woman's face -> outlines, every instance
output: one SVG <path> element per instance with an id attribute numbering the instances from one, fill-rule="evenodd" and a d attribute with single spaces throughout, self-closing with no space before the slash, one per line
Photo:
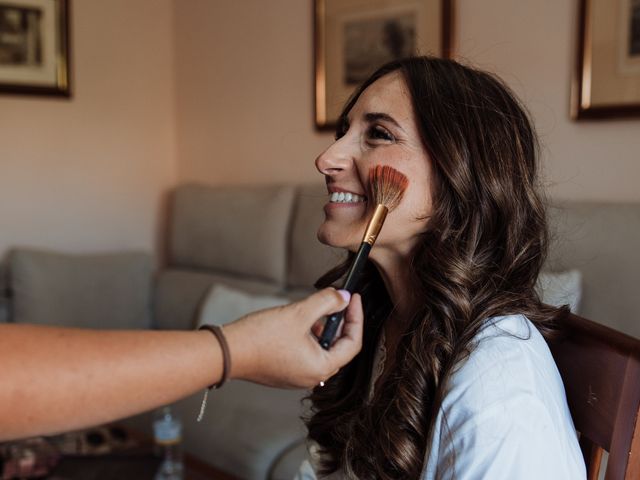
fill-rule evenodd
<path id="1" fill-rule="evenodd" d="M 393 72 L 377 80 L 363 92 L 349 113 L 343 135 L 316 159 L 316 167 L 325 176 L 330 198 L 324 209 L 326 218 L 318 230 L 318 237 L 324 244 L 356 251 L 361 243 L 364 231 L 375 207 L 369 199 L 363 200 L 370 192 L 368 183 L 369 169 L 377 165 L 389 165 L 406 176 L 409 182 L 402 201 L 398 207 L 388 215 L 371 255 L 374 259 L 386 251 L 406 255 L 416 243 L 419 234 L 425 231 L 428 217 L 431 213 L 431 161 L 420 139 L 409 93 L 402 75 L 398 72 Z M 351 200 L 332 200 L 335 192 L 351 193 Z"/>

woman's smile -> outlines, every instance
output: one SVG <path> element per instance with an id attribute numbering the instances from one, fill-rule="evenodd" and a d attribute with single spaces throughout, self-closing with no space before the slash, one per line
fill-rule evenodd
<path id="1" fill-rule="evenodd" d="M 366 197 L 363 195 L 359 195 L 354 193 L 348 192 L 340 192 L 336 191 L 331 194 L 329 199 L 331 203 L 344 203 L 348 204 L 359 203 L 363 203 L 366 201 Z"/>

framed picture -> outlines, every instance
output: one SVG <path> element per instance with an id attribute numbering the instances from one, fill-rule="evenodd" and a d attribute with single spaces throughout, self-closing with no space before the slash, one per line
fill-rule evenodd
<path id="1" fill-rule="evenodd" d="M 315 0 L 314 11 L 315 36 L 314 49 L 315 71 L 315 124 L 317 129 L 333 129 L 342 107 L 356 87 L 380 66 L 388 61 L 414 54 L 428 54 L 446 57 L 451 57 L 453 0 Z"/>
<path id="2" fill-rule="evenodd" d="M 573 119 L 604 118 L 630 116 L 640 116 L 640 0 L 580 0 L 579 11 L 579 29 L 577 62 L 572 88 L 572 105 L 571 111 Z"/>
<path id="3" fill-rule="evenodd" d="M 0 93 L 8 93 L 70 96 L 69 37 L 69 0 L 0 0 Z"/>

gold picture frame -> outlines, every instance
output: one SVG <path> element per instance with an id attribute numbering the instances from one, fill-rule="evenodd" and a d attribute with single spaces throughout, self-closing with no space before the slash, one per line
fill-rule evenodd
<path id="1" fill-rule="evenodd" d="M 315 101 L 314 116 L 316 130 L 334 130 L 340 110 L 357 85 L 361 82 L 379 66 L 391 60 L 413 54 L 430 54 L 448 58 L 452 57 L 453 19 L 453 0 L 314 0 L 314 55 L 315 77 Z"/>
<path id="2" fill-rule="evenodd" d="M 571 115 L 575 120 L 622 117 L 640 116 L 640 0 L 579 0 L 578 40 L 575 72 L 572 84 Z"/>
<path id="3" fill-rule="evenodd" d="M 69 16 L 70 0 L 0 0 L 0 93 L 36 95 L 50 95 L 67 97 L 71 95 L 70 79 Z"/>

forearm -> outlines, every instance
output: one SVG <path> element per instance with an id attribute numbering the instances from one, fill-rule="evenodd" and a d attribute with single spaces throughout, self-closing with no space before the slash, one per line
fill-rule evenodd
<path id="1" fill-rule="evenodd" d="M 222 355 L 218 343 L 209 332 L 167 331 L 105 331 L 19 325 L 0 325 L 0 440 L 68 430 L 106 422 L 138 413 L 175 401 L 219 380 L 222 372 Z"/>
<path id="2" fill-rule="evenodd" d="M 49 434 L 108 422 L 167 404 L 221 380 L 224 361 L 221 346 L 209 331 L 111 331 L 5 324 L 0 326 L 0 441 L 39 434 Z M 361 349 L 363 318 L 360 299 L 354 302 L 328 287 L 300 302 L 254 313 L 223 327 L 231 356 L 230 378 L 239 378 L 281 388 L 311 387 L 333 375 Z M 333 345 L 330 352 L 321 348 L 310 327 L 320 318 L 343 309 L 348 305 L 343 334 Z"/>

